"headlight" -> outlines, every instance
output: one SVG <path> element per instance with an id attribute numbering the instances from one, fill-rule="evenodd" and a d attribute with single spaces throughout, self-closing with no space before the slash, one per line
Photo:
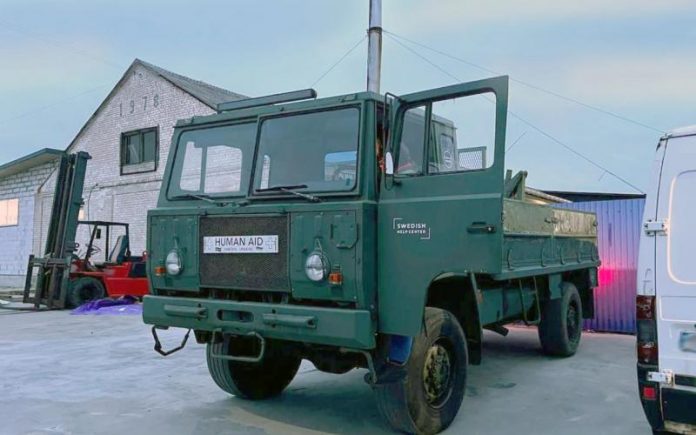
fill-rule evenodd
<path id="1" fill-rule="evenodd" d="M 171 250 L 167 256 L 165 264 L 167 273 L 171 275 L 178 275 L 183 269 L 181 261 L 179 254 L 176 250 Z"/>
<path id="2" fill-rule="evenodd" d="M 327 260 L 319 253 L 311 253 L 308 257 L 305 263 L 305 271 L 308 278 L 313 281 L 320 281 L 326 278 L 328 269 L 329 269 Z"/>

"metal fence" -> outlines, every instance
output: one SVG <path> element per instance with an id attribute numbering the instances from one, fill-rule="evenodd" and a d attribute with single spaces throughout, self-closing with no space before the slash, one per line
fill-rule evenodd
<path id="1" fill-rule="evenodd" d="M 569 203 L 555 205 L 556 207 L 593 212 L 597 214 L 598 226 L 598 243 L 599 253 L 602 264 L 599 269 L 599 285 L 595 292 L 595 318 L 584 322 L 584 327 L 589 330 L 628 333 L 635 334 L 635 314 L 636 272 L 640 232 L 645 200 L 641 199 L 617 200 Z"/>

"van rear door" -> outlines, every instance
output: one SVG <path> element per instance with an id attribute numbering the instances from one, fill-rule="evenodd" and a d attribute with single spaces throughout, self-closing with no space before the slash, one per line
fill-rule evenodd
<path id="1" fill-rule="evenodd" d="M 658 327 L 659 368 L 661 372 L 670 371 L 674 374 L 677 385 L 696 387 L 696 134 L 678 137 L 670 137 L 667 142 L 660 183 L 656 219 L 646 231 L 652 231 L 655 235 L 655 247 L 656 259 L 655 266 Z"/>

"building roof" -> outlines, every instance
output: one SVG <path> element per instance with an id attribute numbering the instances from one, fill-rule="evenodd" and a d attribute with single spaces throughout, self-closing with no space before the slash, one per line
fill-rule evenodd
<path id="1" fill-rule="evenodd" d="M 239 100 L 248 98 L 248 97 L 213 85 L 178 74 L 136 58 L 131 68 L 135 65 L 140 65 L 160 76 L 185 92 L 193 96 L 216 111 L 217 105 L 226 102 Z"/>
<path id="2" fill-rule="evenodd" d="M 584 192 L 562 191 L 557 191 L 545 190 L 544 192 L 551 195 L 563 198 L 572 202 L 604 201 L 611 200 L 642 199 L 646 198 L 646 195 L 637 193 L 620 193 L 598 192 Z"/>
<path id="3" fill-rule="evenodd" d="M 45 148 L 0 166 L 0 178 L 9 176 L 49 162 L 57 159 L 65 153 L 60 150 L 49 148 Z"/>
<path id="4" fill-rule="evenodd" d="M 140 66 L 159 76 L 170 83 L 203 103 L 213 110 L 217 111 L 217 105 L 221 103 L 249 98 L 243 95 L 200 81 L 175 73 L 160 67 L 136 58 L 131 64 L 114 87 L 79 131 L 66 149 L 69 150 L 98 114 L 126 81 L 136 67 Z"/>

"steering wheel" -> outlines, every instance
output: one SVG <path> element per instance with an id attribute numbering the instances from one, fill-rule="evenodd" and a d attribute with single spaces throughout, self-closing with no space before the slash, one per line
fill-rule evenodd
<path id="1" fill-rule="evenodd" d="M 94 255 L 94 254 L 98 254 L 102 252 L 102 250 L 99 246 L 95 245 L 93 245 L 89 248 L 88 253 L 90 256 L 90 257 Z"/>

